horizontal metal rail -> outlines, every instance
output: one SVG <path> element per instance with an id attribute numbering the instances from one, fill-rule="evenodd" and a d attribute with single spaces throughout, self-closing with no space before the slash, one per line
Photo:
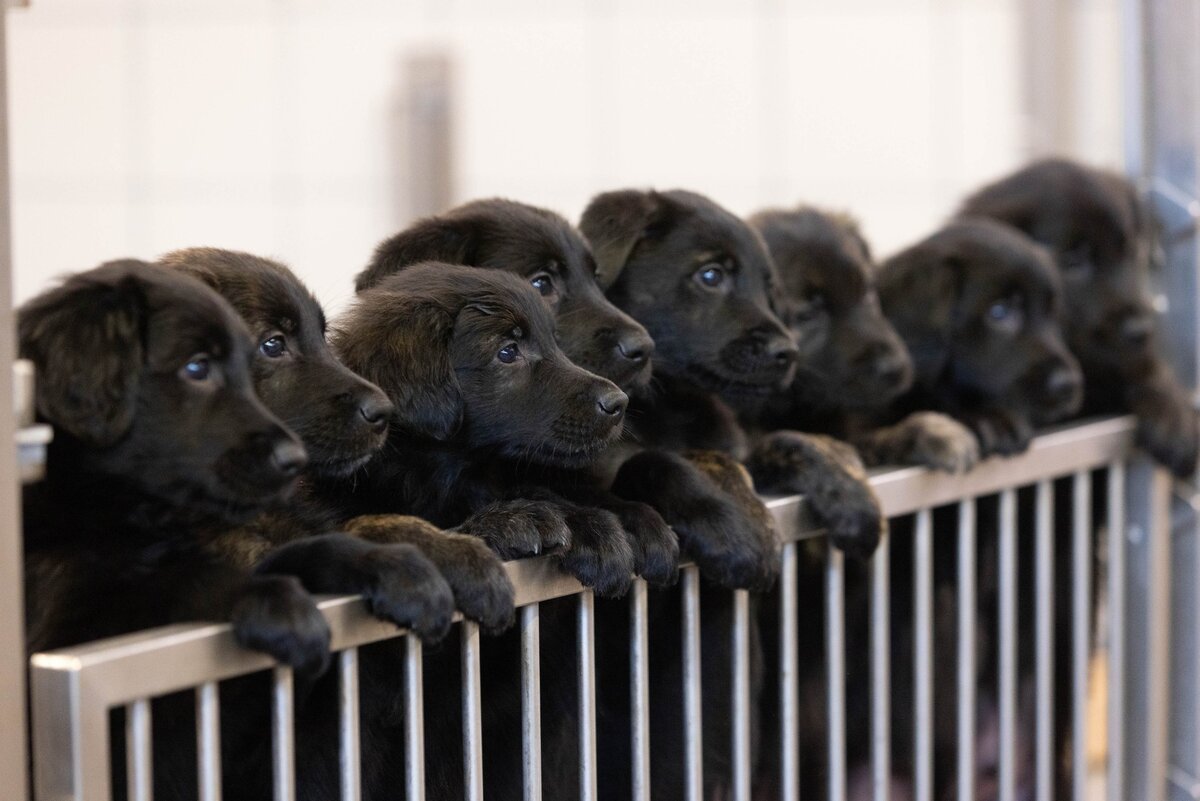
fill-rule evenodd
<path id="1" fill-rule="evenodd" d="M 183 624 L 148 630 L 31 657 L 31 686 L 34 716 L 35 782 L 51 798 L 83 798 L 79 783 L 83 776 L 108 775 L 107 709 L 275 667 L 269 656 L 238 647 L 228 624 Z M 1133 447 L 1134 420 L 1127 416 L 1077 424 L 1041 434 L 1024 454 L 1012 458 L 987 460 L 967 474 L 950 475 L 921 468 L 905 468 L 876 471 L 869 480 L 890 517 L 1107 465 L 1126 456 Z M 400 636 L 405 632 L 372 617 L 357 596 L 325 597 L 318 603 L 332 630 L 332 650 L 341 651 Z M 507 563 L 506 568 L 515 588 L 518 607 L 584 592 L 578 581 L 561 571 L 553 555 Z M 765 499 L 785 542 L 819 536 L 823 532 L 809 514 L 802 497 Z"/>

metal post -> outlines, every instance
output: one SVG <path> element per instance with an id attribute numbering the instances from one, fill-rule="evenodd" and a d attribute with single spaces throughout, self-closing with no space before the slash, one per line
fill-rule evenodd
<path id="1" fill-rule="evenodd" d="M 25 707 L 25 654 L 23 621 L 22 546 L 14 423 L 12 372 L 9 366 L 16 356 L 12 290 L 10 192 L 8 141 L 8 120 L 6 28 L 7 11 L 0 7 L 0 108 L 4 116 L 0 129 L 0 369 L 0 441 L 7 449 L 0 461 L 0 646 L 0 684 L 5 690 L 0 696 L 0 776 L 12 777 L 4 794 L 15 801 L 25 801 L 27 783 L 16 778 L 27 774 Z"/>

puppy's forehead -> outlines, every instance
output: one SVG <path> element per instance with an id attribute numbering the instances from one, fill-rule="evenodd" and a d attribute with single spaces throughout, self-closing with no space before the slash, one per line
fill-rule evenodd
<path id="1" fill-rule="evenodd" d="M 1039 297 L 1052 297 L 1059 292 L 1058 272 L 1046 251 L 1015 230 L 1001 224 L 981 220 L 954 224 L 944 232 L 951 256 L 957 259 L 968 272 L 980 278 L 968 284 L 984 293 L 1020 290 Z"/>
<path id="2" fill-rule="evenodd" d="M 238 314 L 217 294 L 197 282 L 195 286 L 165 284 L 152 288 L 147 294 L 150 310 L 146 333 L 149 360 L 153 363 L 184 359 L 198 353 L 205 353 L 220 358 L 243 354 L 252 348 L 252 340 L 248 329 Z"/>

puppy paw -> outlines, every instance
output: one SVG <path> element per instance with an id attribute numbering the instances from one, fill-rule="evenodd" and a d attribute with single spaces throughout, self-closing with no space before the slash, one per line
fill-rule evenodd
<path id="1" fill-rule="evenodd" d="M 1137 394 L 1134 409 L 1137 419 L 1137 443 L 1155 459 L 1177 476 L 1185 479 L 1196 471 L 1198 449 L 1200 445 L 1196 413 L 1183 392 L 1169 386 L 1151 386 Z"/>
<path id="2" fill-rule="evenodd" d="M 762 590 L 770 587 L 778 575 L 780 542 L 769 513 L 750 488 L 743 469 L 731 459 L 720 454 L 691 455 L 698 463 L 706 465 L 707 471 L 680 454 L 645 450 L 621 466 L 613 485 L 613 491 L 624 499 L 642 502 L 654 507 L 677 534 L 681 550 L 694 560 L 707 578 L 724 587 Z M 714 480 L 729 480 L 730 492 Z"/>
<path id="3" fill-rule="evenodd" d="M 509 628 L 515 620 L 515 590 L 502 563 L 485 543 L 472 536 L 439 532 L 443 542 L 437 547 L 426 551 L 451 587 L 457 607 L 467 619 L 477 621 L 485 632 L 495 634 Z"/>
<path id="4" fill-rule="evenodd" d="M 632 547 L 634 558 L 634 572 L 654 586 L 667 586 L 677 582 L 679 569 L 680 545 L 676 534 L 657 511 L 647 504 L 634 502 L 615 502 L 610 509 L 617 515 Z"/>
<path id="5" fill-rule="evenodd" d="M 976 436 L 979 444 L 981 458 L 993 455 L 1010 456 L 1025 452 L 1034 436 L 1033 426 L 1026 416 L 1008 410 L 993 409 L 968 413 L 961 416 L 962 422 L 972 430 Z"/>
<path id="6" fill-rule="evenodd" d="M 486 543 L 476 536 L 446 532 L 419 518 L 400 515 L 364 515 L 352 519 L 344 525 L 346 532 L 369 542 L 384 543 L 408 543 L 417 547 L 437 568 L 452 590 L 456 606 L 465 618 L 478 622 L 486 633 L 500 633 L 514 622 L 514 589 L 502 562 Z"/>
<path id="7" fill-rule="evenodd" d="M 635 566 L 634 552 L 625 530 L 616 515 L 606 510 L 577 506 L 566 507 L 566 519 L 571 532 L 571 543 L 561 554 L 560 563 L 564 569 L 601 597 L 621 597 L 629 590 Z"/>
<path id="8" fill-rule="evenodd" d="M 950 473 L 964 473 L 973 468 L 980 460 L 980 443 L 968 427 L 946 415 L 934 412 L 919 412 L 911 415 L 896 425 L 870 431 L 857 442 L 865 460 L 874 465 L 887 464 L 915 465 Z"/>
<path id="9" fill-rule="evenodd" d="M 255 576 L 246 586 L 234 606 L 231 617 L 235 638 L 241 646 L 269 654 L 281 664 L 291 667 L 300 676 L 314 678 L 325 672 L 330 660 L 330 631 L 327 623 L 311 596 L 294 576 Z"/>
<path id="10" fill-rule="evenodd" d="M 503 561 L 517 559 L 565 549 L 571 542 L 570 530 L 562 510 L 550 501 L 516 499 L 492 503 L 473 515 L 457 528 L 457 532 L 481 538 Z"/>
<path id="11" fill-rule="evenodd" d="M 450 586 L 434 564 L 414 546 L 406 544 L 376 545 L 365 556 L 369 579 L 362 591 L 364 600 L 371 613 L 377 617 L 413 631 L 424 641 L 433 642 L 442 639 L 449 630 L 454 610 L 454 597 Z"/>
<path id="12" fill-rule="evenodd" d="M 888 526 L 879 502 L 867 481 L 865 470 L 855 450 L 848 444 L 828 437 L 791 431 L 776 431 L 760 440 L 747 463 L 756 484 L 766 492 L 779 494 L 790 493 L 803 494 L 815 518 L 824 525 L 834 545 L 852 556 L 866 558 L 872 553 Z"/>

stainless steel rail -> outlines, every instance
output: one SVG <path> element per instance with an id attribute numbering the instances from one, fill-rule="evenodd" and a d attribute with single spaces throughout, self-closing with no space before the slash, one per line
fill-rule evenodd
<path id="1" fill-rule="evenodd" d="M 134 797 L 150 797 L 150 698 L 195 688 L 202 799 L 220 798 L 216 681 L 274 668 L 276 798 L 294 798 L 290 708 L 291 676 L 264 655 L 238 648 L 228 625 L 176 625 L 31 657 L 35 789 L 40 800 L 109 801 L 109 709 L 128 706 L 129 770 Z M 1001 548 L 1000 693 L 1002 797 L 1013 797 L 1017 559 L 1015 488 L 1038 486 L 1038 541 L 1050 539 L 1050 480 L 1072 476 L 1077 488 L 1087 484 L 1090 470 L 1109 467 L 1111 554 L 1121 550 L 1125 462 L 1132 454 L 1134 422 L 1127 417 L 1078 424 L 1043 434 L 1018 458 L 989 460 L 967 475 L 946 475 L 913 468 L 880 471 L 870 479 L 889 517 L 918 512 L 915 547 L 916 709 L 896 712 L 915 722 L 917 798 L 931 798 L 933 754 L 930 733 L 934 683 L 953 679 L 934 675 L 930 550 L 935 547 L 930 509 L 958 503 L 961 565 L 974 563 L 975 497 L 1001 492 Z M 591 594 L 559 569 L 551 557 L 507 564 L 521 610 L 525 799 L 541 798 L 541 748 L 538 603 L 570 595 L 578 600 L 580 791 L 585 799 L 596 794 L 595 729 L 595 651 Z M 419 642 L 369 615 L 357 597 L 324 598 L 319 604 L 329 623 L 341 678 L 341 756 L 343 799 L 358 798 L 357 647 L 381 640 L 408 637 L 406 680 L 409 799 L 424 797 L 424 754 Z M 799 653 L 795 642 L 797 541 L 821 535 L 799 497 L 766 500 L 785 538 L 780 663 L 781 732 L 767 741 L 783 743 L 780 783 L 784 798 L 798 797 L 797 684 Z M 871 571 L 871 774 L 875 798 L 887 798 L 890 750 L 888 545 L 875 558 Z M 847 793 L 843 597 L 845 576 L 841 556 L 830 549 L 826 567 L 830 799 L 843 799 Z M 681 754 L 690 798 L 700 797 L 703 780 L 701 701 L 699 573 L 690 565 L 682 573 L 685 753 Z M 647 692 L 645 586 L 638 581 L 631 602 L 631 731 L 635 746 L 632 790 L 641 798 L 649 797 L 648 710 L 655 701 Z M 737 593 L 731 631 L 734 723 L 729 749 L 737 799 L 750 794 L 749 674 L 746 594 Z M 466 623 L 460 629 L 464 688 L 464 775 L 469 798 L 481 798 L 485 786 L 479 718 L 479 632 Z M 1049 788 L 1052 617 L 1041 613 L 1037 620 L 1037 777 L 1043 798 Z M 958 780 L 964 798 L 970 798 L 974 695 L 970 648 L 960 642 L 961 668 L 954 680 L 960 694 Z M 1122 625 L 1166 632 L 1162 619 L 1129 620 L 1122 605 L 1125 587 L 1111 587 L 1111 679 L 1123 679 Z M 1086 668 L 1077 663 L 1088 656 L 1088 635 L 1074 632 L 1072 718 L 1076 729 L 1085 726 Z M 1075 571 L 1091 581 L 1086 496 L 1077 490 L 1072 534 Z M 1036 548 L 1037 594 L 1044 601 L 1054 591 L 1048 545 Z M 1075 603 L 1075 629 L 1087 620 L 1086 583 L 1058 590 Z M 1162 737 L 1166 723 L 1161 703 L 1150 703 L 1147 737 Z M 956 626 L 964 640 L 975 631 L 974 615 L 960 610 Z M 1109 584 L 1125 580 L 1123 566 L 1110 555 Z M 973 596 L 975 579 L 960 577 L 959 592 Z M 1119 779 L 1124 754 L 1114 752 L 1111 771 Z M 1084 769 L 1078 746 L 1073 767 L 1077 781 Z M 1166 607 L 1153 603 L 1149 613 L 1161 616 Z M 1153 502 L 1166 502 L 1156 490 Z"/>

